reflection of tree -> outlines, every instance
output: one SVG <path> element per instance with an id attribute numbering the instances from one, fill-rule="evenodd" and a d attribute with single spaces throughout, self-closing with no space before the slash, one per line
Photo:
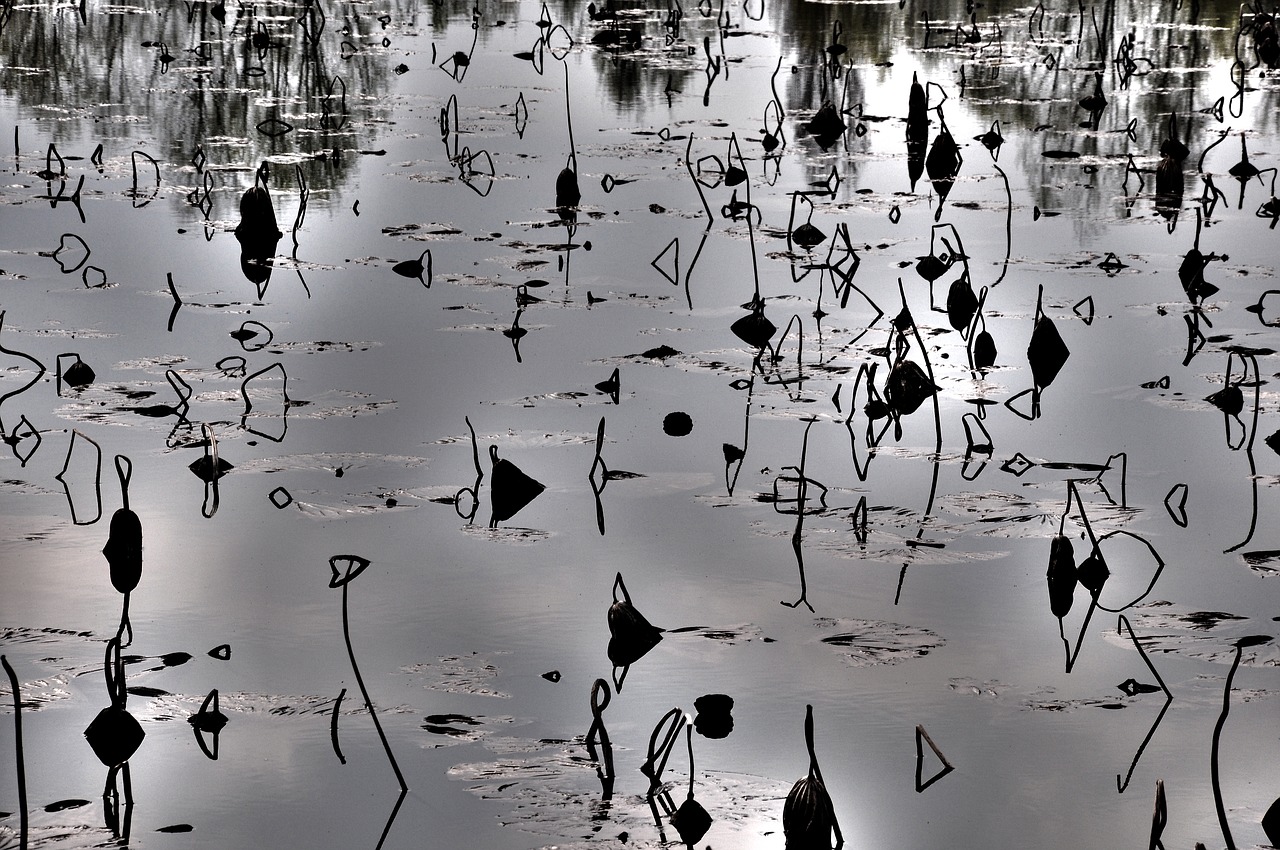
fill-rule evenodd
<path id="1" fill-rule="evenodd" d="M 192 4 L 187 15 L 178 6 L 116 7 L 101 1 L 86 4 L 82 21 L 72 8 L 48 2 L 13 9 L 0 30 L 0 49 L 11 67 L 27 71 L 3 75 L 4 90 L 32 112 L 53 118 L 67 114 L 94 119 L 93 132 L 110 156 L 137 144 L 139 117 L 147 122 L 159 145 L 158 158 L 185 164 L 202 144 L 212 167 L 250 165 L 272 155 L 308 156 L 359 147 L 372 137 L 363 122 L 346 121 L 345 108 L 385 94 L 392 76 L 389 58 L 380 52 L 384 38 L 394 34 L 376 16 L 344 14 L 340 4 L 318 0 L 331 8 L 310 14 L 315 26 L 301 27 L 310 5 L 276 1 L 243 5 L 219 23 L 205 3 Z M 353 159 L 326 156 L 327 167 L 312 171 L 312 188 L 333 189 Z M 393 1 L 385 13 L 395 22 L 411 21 L 416 4 Z M 68 141 L 62 122 L 51 120 L 40 128 L 57 142 Z M 293 130 L 272 136 L 258 127 L 270 119 L 286 122 Z"/>

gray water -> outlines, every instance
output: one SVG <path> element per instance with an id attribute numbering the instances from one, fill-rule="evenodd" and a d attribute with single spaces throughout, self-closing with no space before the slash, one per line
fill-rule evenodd
<path id="1" fill-rule="evenodd" d="M 7 3 L 0 18 L 0 429 L 0 648 L 20 683 L 20 716 L 5 685 L 0 743 L 0 845 L 83 847 L 655 847 L 681 841 L 668 813 L 689 794 L 689 754 L 682 730 L 655 791 L 639 769 L 663 713 L 719 692 L 734 698 L 729 735 L 693 734 L 693 793 L 714 820 L 697 847 L 783 848 L 783 800 L 809 768 L 803 721 L 812 704 L 817 761 L 847 846 L 974 847 L 1270 846 L 1262 819 L 1280 792 L 1275 640 L 1278 615 L 1276 344 L 1277 77 L 1259 62 L 1263 17 L 1231 4 L 978 5 L 778 2 L 654 4 L 396 3 Z M 142 574 L 125 605 L 102 552 L 123 499 L 115 458 L 129 459 L 128 504 L 143 526 Z M 609 616 L 619 573 L 636 609 L 667 633 L 627 669 L 611 663 Z M 122 757 L 99 759 L 84 731 L 110 705 L 135 717 L 145 737 Z M 260 174 L 281 235 L 242 258 L 240 200 Z M 511 516 L 495 503 L 490 448 L 546 488 Z M 1046 573 L 1061 535 L 1110 573 L 1095 595 L 1054 559 L 1053 605 Z M 912 77 L 926 87 L 926 148 L 906 144 Z M 587 741 L 596 679 L 615 771 Z M 1162 144 L 1174 134 L 1189 152 L 1165 165 L 1183 192 L 1156 192 Z M 731 330 L 755 301 L 774 328 L 766 343 Z M 807 126 L 827 100 L 846 128 L 818 141 Z M 574 168 L 582 199 L 557 210 L 557 174 Z M 95 374 L 87 385 L 58 379 L 80 358 Z M 216 450 L 224 475 L 192 474 Z M 1090 116 L 1097 71 L 1106 105 Z M 1168 823 L 1153 836 L 1153 799 Z"/>

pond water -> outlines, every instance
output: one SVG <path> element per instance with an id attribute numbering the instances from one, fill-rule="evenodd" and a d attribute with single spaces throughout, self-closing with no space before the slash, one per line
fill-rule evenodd
<path id="1" fill-rule="evenodd" d="M 0 646 L 21 700 L 5 684 L 0 752 L 0 846 L 135 846 L 785 847 L 829 846 L 830 813 L 848 847 L 1268 846 L 1280 840 L 1280 681 L 1280 488 L 1276 155 L 1280 142 L 1275 24 L 1267 9 L 1230 4 L 703 1 L 560 3 L 4 1 L 0 13 Z M 810 773 L 806 711 L 821 779 L 806 783 L 821 838 L 783 812 L 794 782 Z"/>

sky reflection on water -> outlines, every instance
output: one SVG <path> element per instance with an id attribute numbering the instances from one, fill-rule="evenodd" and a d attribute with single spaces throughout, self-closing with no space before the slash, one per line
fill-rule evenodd
<path id="1" fill-rule="evenodd" d="M 1275 737 L 1277 424 L 1274 417 L 1276 83 L 1262 11 L 1222 4 L 1051 6 L 868 3 L 622 4 L 206 3 L 128 6 L 86 4 L 5 3 L 0 21 L 0 423 L 7 449 L 0 463 L 0 645 L 19 682 L 21 713 L 6 690 L 0 769 L 0 843 L 63 846 L 421 845 L 422 840 L 507 848 L 671 845 L 700 824 L 689 794 L 712 820 L 697 846 L 801 846 L 786 798 L 815 762 L 847 846 L 1267 845 L 1280 839 Z M 673 732 L 657 787 L 639 770 L 663 739 L 654 724 L 732 696 L 730 734 Z M 142 525 L 142 573 L 133 576 L 134 539 L 124 508 Z"/>

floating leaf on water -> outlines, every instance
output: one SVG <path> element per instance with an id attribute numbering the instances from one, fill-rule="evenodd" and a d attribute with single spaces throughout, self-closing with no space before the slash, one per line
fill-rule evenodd
<path id="1" fill-rule="evenodd" d="M 640 356 L 653 360 L 664 360 L 671 357 L 679 355 L 681 352 L 667 345 L 664 344 L 657 347 L 646 350 Z"/>
<path id="2" fill-rule="evenodd" d="M 74 798 L 52 802 L 46 805 L 43 810 L 48 813 L 54 813 L 82 807 L 90 804 L 89 800 Z"/>
<path id="3" fill-rule="evenodd" d="M 500 673 L 499 667 L 491 659 L 476 653 L 442 656 L 431 662 L 417 663 L 401 668 L 401 672 L 417 679 L 426 679 L 422 686 L 431 691 L 506 699 L 512 696 L 493 687 L 493 683 Z"/>
<path id="4" fill-rule="evenodd" d="M 1116 687 L 1127 695 L 1132 697 L 1139 694 L 1154 693 L 1159 692 L 1163 689 L 1156 685 L 1147 684 L 1137 682 L 1137 680 L 1131 678 L 1121 683 Z"/>
<path id="5" fill-rule="evenodd" d="M 944 644 L 944 639 L 929 629 L 884 621 L 819 618 L 816 624 L 821 629 L 836 629 L 836 633 L 820 637 L 821 643 L 838 649 L 845 661 L 857 667 L 894 664 L 910 659 L 923 657 Z"/>

